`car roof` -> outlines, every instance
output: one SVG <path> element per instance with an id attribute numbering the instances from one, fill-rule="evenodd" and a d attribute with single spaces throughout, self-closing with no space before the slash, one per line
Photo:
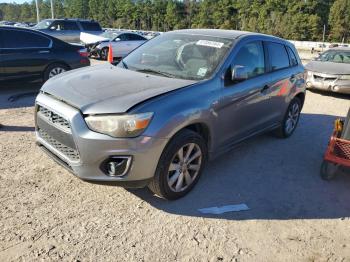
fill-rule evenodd
<path id="1" fill-rule="evenodd" d="M 263 36 L 272 38 L 284 41 L 286 41 L 286 40 L 273 36 L 264 34 L 245 31 L 235 30 L 212 29 L 211 29 L 186 29 L 182 30 L 177 30 L 172 32 L 175 33 L 189 34 L 198 35 L 204 35 L 214 37 L 218 37 L 230 39 L 236 39 L 242 36 Z"/>
<path id="2" fill-rule="evenodd" d="M 336 47 L 328 49 L 327 51 L 331 50 L 334 51 L 350 51 L 350 47 L 345 47 L 339 46 L 341 47 Z"/>
<path id="3" fill-rule="evenodd" d="M 98 23 L 97 21 L 88 19 L 71 18 L 67 19 L 69 18 L 67 18 L 59 18 L 55 19 L 43 19 L 46 21 L 72 21 L 87 22 L 91 22 Z"/>

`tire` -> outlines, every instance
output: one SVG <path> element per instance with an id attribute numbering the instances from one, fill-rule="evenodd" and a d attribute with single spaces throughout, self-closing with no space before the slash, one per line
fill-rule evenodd
<path id="1" fill-rule="evenodd" d="M 155 176 L 148 186 L 153 193 L 168 200 L 174 200 L 185 196 L 195 185 L 198 181 L 205 165 L 207 161 L 207 145 L 203 138 L 197 133 L 190 130 L 184 129 L 173 137 L 165 148 L 161 156 L 156 169 Z M 181 151 L 182 148 L 183 164 L 180 159 Z M 191 151 L 188 157 L 187 156 L 187 151 Z M 186 163 L 186 158 L 191 161 Z M 192 162 L 190 158 L 194 158 Z M 195 157 L 200 154 L 201 156 Z"/>
<path id="2" fill-rule="evenodd" d="M 108 59 L 109 48 L 107 47 L 103 47 L 100 52 L 99 55 L 101 60 L 107 61 Z"/>
<path id="3" fill-rule="evenodd" d="M 283 138 L 287 138 L 291 136 L 294 132 L 298 124 L 300 116 L 301 108 L 301 102 L 299 98 L 295 97 L 296 98 L 293 98 L 289 105 L 284 117 L 282 123 L 280 127 L 274 131 L 274 134 L 278 137 Z M 293 126 L 290 128 L 289 124 Z M 297 109 L 297 111 L 294 110 Z"/>
<path id="4" fill-rule="evenodd" d="M 339 168 L 339 166 L 338 165 L 324 160 L 321 165 L 320 174 L 322 179 L 328 181 L 333 179 L 337 176 Z"/>
<path id="5" fill-rule="evenodd" d="M 54 63 L 50 65 L 49 65 L 44 72 L 44 80 L 45 82 L 52 77 L 69 70 L 69 68 L 65 65 L 61 63 Z"/>

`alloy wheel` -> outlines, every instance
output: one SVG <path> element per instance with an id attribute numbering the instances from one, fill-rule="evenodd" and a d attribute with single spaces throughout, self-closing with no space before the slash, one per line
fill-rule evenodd
<path id="1" fill-rule="evenodd" d="M 285 124 L 285 131 L 287 134 L 291 134 L 293 132 L 297 125 L 300 113 L 300 107 L 298 103 L 294 103 L 289 109 L 287 117 Z"/>
<path id="2" fill-rule="evenodd" d="M 179 192 L 183 191 L 191 185 L 195 180 L 200 170 L 202 162 L 203 154 L 200 148 L 197 144 L 193 143 L 189 143 L 180 148 L 177 152 L 173 157 L 170 165 L 168 169 L 168 173 L 167 180 L 169 188 L 174 192 Z"/>
<path id="3" fill-rule="evenodd" d="M 60 67 L 56 67 L 52 69 L 49 74 L 49 78 L 51 78 L 66 71 L 64 68 Z"/>

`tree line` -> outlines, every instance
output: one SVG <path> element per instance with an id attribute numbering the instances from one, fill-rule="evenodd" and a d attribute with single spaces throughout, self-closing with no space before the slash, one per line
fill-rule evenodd
<path id="1" fill-rule="evenodd" d="M 245 30 L 270 34 L 289 39 L 300 40 L 321 41 L 323 37 L 323 26 L 326 30 L 325 41 L 349 41 L 350 21 L 350 0 L 181 0 L 54 0 L 55 18 L 78 18 L 93 19 L 100 22 L 103 27 L 126 28 L 141 30 L 166 31 L 185 28 L 213 28 Z M 0 4 L 0 20 L 27 22 L 36 22 L 35 1 L 23 4 Z M 40 12 L 40 19 L 51 18 L 50 0 L 39 0 Z"/>

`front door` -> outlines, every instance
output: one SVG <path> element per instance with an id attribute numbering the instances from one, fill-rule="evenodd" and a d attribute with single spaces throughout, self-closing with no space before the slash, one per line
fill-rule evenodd
<path id="1" fill-rule="evenodd" d="M 270 85 L 270 78 L 266 74 L 267 68 L 266 57 L 262 41 L 254 41 L 242 44 L 241 47 L 237 46 L 238 50 L 232 61 L 231 66 L 226 73 L 223 93 L 218 112 L 218 116 L 220 137 L 220 143 L 222 147 L 228 146 L 265 129 L 271 125 L 270 119 L 273 111 L 269 106 L 271 96 Z M 237 68 L 238 66 L 244 74 L 245 78 L 235 82 L 231 80 L 232 68 Z"/>

